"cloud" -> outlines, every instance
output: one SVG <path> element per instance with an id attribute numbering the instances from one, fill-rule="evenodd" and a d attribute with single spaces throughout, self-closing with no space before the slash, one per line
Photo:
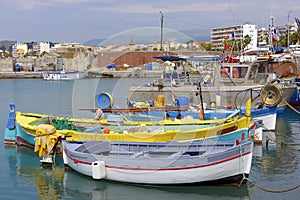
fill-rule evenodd
<path id="1" fill-rule="evenodd" d="M 227 10 L 226 3 L 218 3 L 216 6 L 216 3 L 210 2 L 207 3 L 195 1 L 196 2 L 189 1 L 188 4 L 183 2 L 178 4 L 181 0 L 174 1 L 171 3 L 168 1 L 160 1 L 156 3 L 151 2 L 147 1 L 133 1 L 132 3 L 128 3 L 128 1 L 112 1 L 108 4 L 102 5 L 98 2 L 98 6 L 94 4 L 90 9 L 101 11 L 109 11 L 119 13 L 135 13 L 148 14 L 157 13 L 158 11 L 167 12 L 215 12 Z"/>
<path id="2" fill-rule="evenodd" d="M 97 0 L 20 0 L 20 5 L 22 10 L 30 10 L 41 7 L 57 6 L 67 4 L 80 4 L 85 3 L 94 2 Z"/>
<path id="3" fill-rule="evenodd" d="M 20 4 L 18 5 L 20 5 L 22 10 L 29 10 L 37 7 L 44 6 L 48 6 L 52 4 L 50 3 L 45 1 L 29 0 L 20 0 Z"/>

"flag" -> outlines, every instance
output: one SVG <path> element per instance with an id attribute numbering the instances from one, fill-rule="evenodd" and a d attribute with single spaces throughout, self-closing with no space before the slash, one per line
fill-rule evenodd
<path id="1" fill-rule="evenodd" d="M 231 38 L 234 38 L 235 36 L 234 30 L 231 34 Z"/>
<path id="2" fill-rule="evenodd" d="M 234 31 L 229 35 L 224 36 L 224 39 L 234 38 L 235 34 L 234 35 Z"/>
<path id="3" fill-rule="evenodd" d="M 275 42 L 277 40 L 279 40 L 279 35 L 276 29 L 275 30 L 274 28 L 273 33 L 274 31 L 272 41 Z"/>
<path id="4" fill-rule="evenodd" d="M 171 83 L 172 87 L 176 87 L 176 82 L 172 77 L 172 79 Z"/>

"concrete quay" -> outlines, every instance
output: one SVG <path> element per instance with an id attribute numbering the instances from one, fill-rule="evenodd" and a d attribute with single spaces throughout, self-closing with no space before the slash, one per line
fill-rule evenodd
<path id="1" fill-rule="evenodd" d="M 142 69 L 142 70 L 132 70 L 108 71 L 89 71 L 87 77 L 85 78 L 157 78 L 161 77 L 162 73 L 162 70 L 154 70 L 150 71 Z M 43 73 L 46 73 L 42 71 L 34 72 L 22 71 L 20 72 L 0 72 L 0 79 L 43 79 Z"/>
<path id="2" fill-rule="evenodd" d="M 25 72 L 21 71 L 23 72 L 0 72 L 0 79 L 41 79 L 43 78 L 42 74 L 44 73 L 40 72 Z"/>

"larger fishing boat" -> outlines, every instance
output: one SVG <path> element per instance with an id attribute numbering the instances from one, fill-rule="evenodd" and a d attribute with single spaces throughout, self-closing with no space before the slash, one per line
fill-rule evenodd
<path id="1" fill-rule="evenodd" d="M 173 63 L 166 61 L 167 62 L 163 76 L 163 78 L 148 84 L 140 86 L 134 86 L 129 89 L 128 98 L 130 101 L 137 100 L 155 100 L 161 95 L 163 95 L 166 103 L 172 104 L 182 97 L 188 98 L 188 104 L 200 104 L 200 95 L 197 96 L 194 94 L 199 93 L 199 88 L 195 83 L 199 83 L 204 103 L 209 105 L 213 104 L 217 106 L 242 105 L 244 100 L 250 98 L 253 92 L 259 94 L 266 85 L 274 85 L 279 89 L 282 94 L 282 101 L 278 102 L 278 110 L 284 108 L 295 90 L 296 86 L 293 81 L 296 77 L 298 72 L 298 68 L 293 58 L 289 55 L 271 56 L 266 59 L 256 60 L 255 62 L 242 64 L 238 63 L 222 63 L 220 58 L 216 57 L 196 57 L 182 58 Z M 253 106 L 261 101 L 265 101 L 262 99 L 253 100 Z M 190 74 L 193 70 L 193 75 Z"/>

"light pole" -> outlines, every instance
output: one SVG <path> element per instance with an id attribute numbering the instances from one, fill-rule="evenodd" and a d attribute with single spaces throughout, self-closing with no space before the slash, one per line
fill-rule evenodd
<path id="1" fill-rule="evenodd" d="M 290 28 L 289 21 L 290 17 L 290 13 L 292 13 L 292 11 L 289 11 L 288 13 L 288 17 L 287 32 L 288 36 L 287 39 L 287 49 L 289 52 L 290 40 L 290 33 L 289 35 L 290 30 L 289 32 Z"/>
<path id="2" fill-rule="evenodd" d="M 162 47 L 163 37 L 163 20 L 164 16 L 162 12 L 163 11 L 160 11 L 161 17 L 161 31 L 160 44 L 160 51 L 164 50 L 163 49 Z"/>
<path id="3" fill-rule="evenodd" d="M 269 43 L 272 50 L 273 51 L 274 51 L 273 44 L 274 30 L 274 18 L 272 15 L 270 18 L 271 21 L 270 30 L 269 29 L 270 33 Z"/>

